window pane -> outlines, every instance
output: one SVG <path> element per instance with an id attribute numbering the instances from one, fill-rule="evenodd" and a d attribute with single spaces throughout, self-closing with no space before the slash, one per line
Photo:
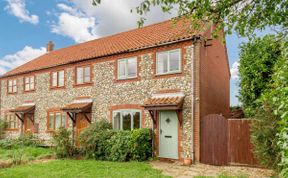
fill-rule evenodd
<path id="1" fill-rule="evenodd" d="M 61 113 L 56 113 L 56 118 L 55 125 L 55 129 L 59 129 L 57 128 L 61 127 Z"/>
<path id="2" fill-rule="evenodd" d="M 133 115 L 133 129 L 136 129 L 141 127 L 140 124 L 140 112 L 134 112 Z"/>
<path id="3" fill-rule="evenodd" d="M 26 83 L 25 85 L 25 89 L 26 91 L 30 90 L 30 86 L 29 83 Z"/>
<path id="4" fill-rule="evenodd" d="M 168 71 L 168 57 L 167 53 L 159 53 L 157 56 L 157 73 L 161 74 L 162 73 L 167 73 Z"/>
<path id="5" fill-rule="evenodd" d="M 64 71 L 61 71 L 58 73 L 59 77 L 59 82 L 58 80 L 59 84 L 59 88 L 60 87 L 64 86 Z"/>
<path id="6" fill-rule="evenodd" d="M 84 72 L 84 82 L 90 82 L 90 67 L 85 67 Z"/>
<path id="7" fill-rule="evenodd" d="M 126 61 L 125 60 L 121 60 L 119 61 L 118 62 L 118 78 L 125 78 L 126 74 Z"/>
<path id="8" fill-rule="evenodd" d="M 13 114 L 14 118 L 14 128 L 18 128 L 18 120 L 16 116 L 14 115 L 16 114 Z"/>
<path id="9" fill-rule="evenodd" d="M 120 112 L 116 112 L 114 113 L 113 122 L 113 129 L 118 130 L 120 130 L 120 121 L 121 113 Z"/>
<path id="10" fill-rule="evenodd" d="M 29 78 L 27 76 L 25 79 L 25 84 L 28 84 L 29 82 Z"/>
<path id="11" fill-rule="evenodd" d="M 123 130 L 131 130 L 131 114 L 128 112 L 124 112 L 122 113 L 123 121 Z"/>
<path id="12" fill-rule="evenodd" d="M 17 80 L 13 80 L 13 85 L 17 85 Z"/>
<path id="13" fill-rule="evenodd" d="M 33 75 L 30 79 L 30 90 L 34 90 L 34 77 Z"/>
<path id="14" fill-rule="evenodd" d="M 65 128 L 66 128 L 66 114 L 64 113 L 62 113 L 62 125 L 61 126 Z"/>
<path id="15" fill-rule="evenodd" d="M 54 72 L 52 75 L 52 86 L 55 87 L 57 86 L 57 72 Z"/>
<path id="16" fill-rule="evenodd" d="M 8 93 L 12 93 L 12 87 L 10 85 L 8 88 Z"/>
<path id="17" fill-rule="evenodd" d="M 135 58 L 131 59 L 129 59 L 128 62 L 128 77 L 136 77 L 137 73 L 137 59 Z"/>
<path id="18" fill-rule="evenodd" d="M 13 88 L 13 92 L 17 92 L 17 85 L 14 85 Z"/>
<path id="19" fill-rule="evenodd" d="M 8 82 L 8 86 L 11 87 L 13 85 L 12 80 L 9 80 Z"/>
<path id="20" fill-rule="evenodd" d="M 50 113 L 49 118 L 49 129 L 54 129 L 54 113 Z"/>
<path id="21" fill-rule="evenodd" d="M 77 68 L 77 84 L 82 84 L 83 82 L 83 68 Z"/>
<path id="22" fill-rule="evenodd" d="M 173 71 L 179 71 L 180 69 L 180 51 L 178 50 L 176 51 L 170 52 L 169 55 L 170 68 L 170 72 Z"/>

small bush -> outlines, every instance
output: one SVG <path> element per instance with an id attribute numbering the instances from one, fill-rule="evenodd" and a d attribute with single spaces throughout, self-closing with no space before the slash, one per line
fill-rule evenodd
<path id="1" fill-rule="evenodd" d="M 129 131 L 119 131 L 114 133 L 108 142 L 106 152 L 107 157 L 106 159 L 110 161 L 129 161 L 130 157 L 131 149 L 129 143 L 131 136 L 131 132 Z"/>
<path id="2" fill-rule="evenodd" d="M 53 136 L 53 142 L 55 147 L 54 147 L 57 158 L 64 158 L 72 156 L 75 150 L 74 149 L 72 139 L 70 136 L 71 134 L 71 132 L 64 128 L 59 128 L 55 133 Z"/>
<path id="3" fill-rule="evenodd" d="M 6 123 L 2 120 L 0 118 L 0 139 L 3 139 L 4 137 L 5 132 L 3 131 L 5 131 Z"/>
<path id="4" fill-rule="evenodd" d="M 130 131 L 114 131 L 110 129 L 112 128 L 111 124 L 106 121 L 98 121 L 100 122 L 93 123 L 80 134 L 80 139 L 81 153 L 85 155 L 87 159 L 90 158 L 99 160 L 118 161 L 127 161 L 131 160 L 142 161 L 146 160 L 151 157 L 152 151 L 152 146 L 151 142 L 152 138 L 152 135 L 149 129 L 137 129 Z"/>
<path id="5" fill-rule="evenodd" d="M 129 141 L 129 145 L 131 150 L 131 159 L 133 160 L 137 160 L 142 161 L 146 160 L 152 156 L 152 133 L 150 129 L 137 129 L 131 131 L 131 137 Z"/>
<path id="6" fill-rule="evenodd" d="M 9 139 L 5 139 L 0 141 L 0 148 L 7 149 L 13 148 L 17 148 L 25 146 L 34 147 L 40 146 L 42 142 L 36 137 L 34 136 L 30 133 L 23 135 L 17 138 Z"/>

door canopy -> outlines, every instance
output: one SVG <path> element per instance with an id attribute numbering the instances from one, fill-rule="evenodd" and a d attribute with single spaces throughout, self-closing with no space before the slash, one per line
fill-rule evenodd
<path id="1" fill-rule="evenodd" d="M 34 115 L 35 109 L 35 103 L 30 102 L 26 102 L 28 103 L 25 103 L 13 109 L 9 110 L 9 112 L 14 113 L 15 113 L 16 117 L 21 120 L 22 124 L 24 121 L 24 114 L 27 114 Z M 32 122 L 34 123 L 34 117 L 29 117 Z"/>

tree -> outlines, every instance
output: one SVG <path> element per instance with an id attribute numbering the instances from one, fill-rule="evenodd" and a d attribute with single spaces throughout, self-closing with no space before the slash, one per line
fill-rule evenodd
<path id="1" fill-rule="evenodd" d="M 172 9 L 177 9 L 178 13 L 178 16 L 185 16 L 190 19 L 194 27 L 197 28 L 198 21 L 209 21 L 216 25 L 217 27 L 214 32 L 215 37 L 217 32 L 225 27 L 225 33 L 231 34 L 234 29 L 240 36 L 251 36 L 255 34 L 255 30 L 263 30 L 268 26 L 273 27 L 277 27 L 277 33 L 286 36 L 288 33 L 288 22 L 287 18 L 288 14 L 288 0 L 215 0 L 146 0 L 142 0 L 138 7 L 130 11 L 136 11 L 136 13 L 142 16 L 138 22 L 139 26 L 142 26 L 145 20 L 144 15 L 148 13 L 153 6 L 160 6 L 163 12 L 170 13 Z M 102 0 L 92 0 L 93 5 L 99 5 Z"/>
<path id="2" fill-rule="evenodd" d="M 271 35 L 272 36 L 266 36 L 263 38 L 258 38 L 240 46 L 240 59 L 239 72 L 240 84 L 239 99 L 243 105 L 244 111 L 246 117 L 250 117 L 254 116 L 256 109 L 263 103 L 259 103 L 258 100 L 264 91 L 270 87 L 271 78 L 273 73 L 273 68 L 275 64 L 280 57 L 281 53 L 280 47 L 281 45 L 280 41 L 276 40 L 275 36 Z"/>

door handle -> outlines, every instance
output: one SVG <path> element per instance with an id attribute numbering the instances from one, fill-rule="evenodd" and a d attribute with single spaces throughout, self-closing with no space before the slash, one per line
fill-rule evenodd
<path id="1" fill-rule="evenodd" d="M 162 129 L 160 129 L 160 134 L 162 134 Z"/>
<path id="2" fill-rule="evenodd" d="M 165 138 L 172 138 L 172 136 L 166 135 L 165 134 Z"/>

